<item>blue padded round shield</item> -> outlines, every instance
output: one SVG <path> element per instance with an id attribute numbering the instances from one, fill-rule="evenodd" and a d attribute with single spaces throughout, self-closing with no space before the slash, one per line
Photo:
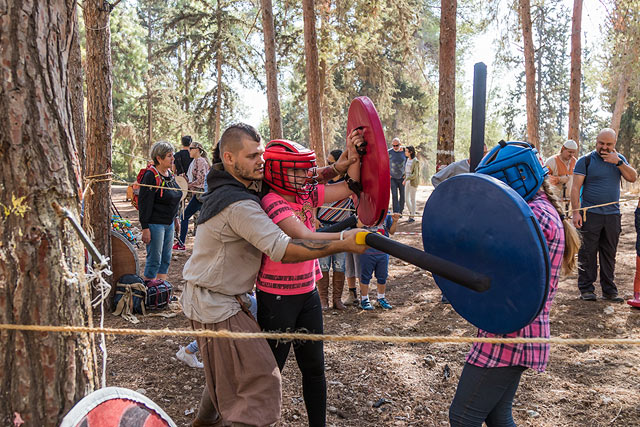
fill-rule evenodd
<path id="1" fill-rule="evenodd" d="M 549 280 L 549 259 L 546 241 L 530 208 L 518 193 L 497 179 L 484 174 L 461 174 L 445 181 L 436 188 L 428 200 L 423 213 L 422 230 L 424 251 L 489 276 L 491 280 L 490 290 L 483 292 L 473 291 L 436 275 L 434 279 L 455 310 L 464 318 L 477 327 L 492 333 L 503 334 L 514 332 L 529 324 L 539 313 L 547 299 Z"/>

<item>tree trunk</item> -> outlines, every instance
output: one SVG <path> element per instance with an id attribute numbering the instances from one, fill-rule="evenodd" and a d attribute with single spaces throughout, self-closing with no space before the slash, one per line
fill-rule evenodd
<path id="1" fill-rule="evenodd" d="M 83 7 L 86 32 L 87 105 L 87 176 L 103 175 L 112 171 L 112 161 L 111 157 L 113 122 L 112 95 L 112 71 L 110 38 L 109 11 L 103 0 L 85 0 Z M 110 181 L 92 182 L 85 199 L 84 227 L 92 238 L 97 249 L 106 257 L 111 258 L 110 231 L 110 212 L 111 204 Z M 106 176 L 97 176 L 96 181 L 106 178 Z"/>
<path id="2" fill-rule="evenodd" d="M 216 99 L 215 116 L 214 141 L 219 141 L 221 134 L 221 118 L 222 96 L 222 54 L 221 49 L 218 49 L 216 56 L 217 83 L 217 92 Z"/>
<path id="3" fill-rule="evenodd" d="M 580 133 L 579 129 L 580 119 L 580 99 L 581 77 L 581 28 L 582 8 L 583 0 L 574 0 L 572 24 L 571 43 L 571 75 L 569 97 L 569 109 L 568 138 L 574 140 L 578 145 L 578 151 L 579 153 L 580 142 L 579 137 Z"/>
<path id="4" fill-rule="evenodd" d="M 76 2 L 72 0 L 40 0 L 31 2 L 5 2 L 0 15 L 0 154 L 2 160 L 0 201 L 7 209 L 0 219 L 0 322 L 14 324 L 71 325 L 92 325 L 89 288 L 85 280 L 83 248 L 75 232 L 55 214 L 52 203 L 57 202 L 78 217 L 82 176 L 78 148 L 84 142 L 76 140 L 74 109 L 77 71 L 71 72 L 73 39 L 77 34 Z M 76 402 L 93 390 L 96 374 L 92 339 L 87 334 L 65 334 L 1 331 L 0 339 L 0 425 L 12 425 L 16 412 L 28 426 L 56 426 Z"/>
<path id="5" fill-rule="evenodd" d="M 151 2 L 147 1 L 147 25 L 148 29 L 147 40 L 147 56 L 148 68 L 145 83 L 146 88 L 147 110 L 148 133 L 147 134 L 147 153 L 144 157 L 148 157 L 153 141 L 153 107 L 152 102 L 153 98 L 153 94 L 151 78 L 152 74 L 152 19 Z"/>
<path id="6" fill-rule="evenodd" d="M 439 42 L 440 46 L 439 53 L 439 83 L 438 106 L 438 134 L 436 164 L 436 171 L 451 163 L 455 160 L 454 152 L 455 130 L 455 84 L 456 62 L 456 26 L 457 0 L 441 0 L 441 13 Z"/>
<path id="7" fill-rule="evenodd" d="M 85 134 L 84 100 L 83 83 L 83 72 L 82 59 L 78 26 L 74 24 L 74 30 L 71 43 L 70 59 L 68 64 L 70 88 L 72 95 L 72 105 L 73 125 L 74 135 L 78 145 L 78 155 L 83 174 L 86 175 Z"/>
<path id="8" fill-rule="evenodd" d="M 527 132 L 528 142 L 535 146 L 540 151 L 539 131 L 538 126 L 538 106 L 536 101 L 535 78 L 534 51 L 530 10 L 530 4 L 529 0 L 520 0 L 519 12 L 523 34 L 526 83 L 526 99 L 527 121 Z"/>
<path id="9" fill-rule="evenodd" d="M 222 12 L 220 3 L 218 0 L 216 13 L 218 40 L 219 45 L 216 54 L 216 73 L 217 79 L 215 116 L 214 135 L 214 146 L 220 140 L 221 132 L 221 123 L 222 91 L 222 65 L 223 61 L 222 54 L 223 56 L 221 38 L 222 28 L 221 30 L 222 21 L 221 16 Z"/>
<path id="10" fill-rule="evenodd" d="M 271 0 L 261 0 L 263 27 L 265 50 L 265 63 L 267 82 L 267 93 L 270 135 L 270 139 L 281 139 L 283 135 L 282 121 L 279 101 L 277 79 L 278 74 L 276 57 L 274 20 Z"/>
<path id="11" fill-rule="evenodd" d="M 326 158 L 323 141 L 323 135 L 320 90 L 317 41 L 316 28 L 315 5 L 314 0 L 302 0 L 303 10 L 305 51 L 305 66 L 307 89 L 307 96 L 309 120 L 309 130 L 310 148 L 315 151 L 318 165 L 324 167 Z"/>
<path id="12" fill-rule="evenodd" d="M 630 82 L 630 75 L 626 72 L 622 72 L 618 77 L 618 87 L 616 99 L 611 121 L 611 128 L 618 133 L 620 126 L 622 115 L 624 111 L 626 105 L 627 93 L 629 88 Z"/>

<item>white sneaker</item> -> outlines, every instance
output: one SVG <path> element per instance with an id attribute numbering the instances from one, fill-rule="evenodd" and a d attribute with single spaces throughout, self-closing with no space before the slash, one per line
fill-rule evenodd
<path id="1" fill-rule="evenodd" d="M 186 364 L 190 367 L 195 368 L 202 368 L 204 367 L 203 363 L 198 360 L 195 354 L 191 354 L 186 352 L 186 348 L 181 346 L 179 350 L 176 354 L 176 359 L 180 360 Z"/>

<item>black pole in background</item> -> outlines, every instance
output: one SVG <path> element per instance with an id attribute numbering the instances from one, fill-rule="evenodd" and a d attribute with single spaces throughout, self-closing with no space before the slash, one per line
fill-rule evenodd
<path id="1" fill-rule="evenodd" d="M 480 62 L 474 65 L 474 79 L 473 90 L 472 113 L 471 145 L 470 148 L 470 172 L 474 172 L 483 155 L 484 147 L 485 120 L 486 110 L 486 84 L 487 68 L 484 63 Z"/>

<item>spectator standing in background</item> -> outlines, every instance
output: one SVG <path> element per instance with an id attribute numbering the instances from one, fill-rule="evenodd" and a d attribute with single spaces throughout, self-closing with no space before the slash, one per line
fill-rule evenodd
<path id="1" fill-rule="evenodd" d="M 406 158 L 404 152 L 401 148 L 400 141 L 397 137 L 392 140 L 392 148 L 388 150 L 390 166 L 390 182 L 392 201 L 393 213 L 402 213 L 405 202 L 405 198 L 403 182 L 405 175 L 405 168 Z"/>

